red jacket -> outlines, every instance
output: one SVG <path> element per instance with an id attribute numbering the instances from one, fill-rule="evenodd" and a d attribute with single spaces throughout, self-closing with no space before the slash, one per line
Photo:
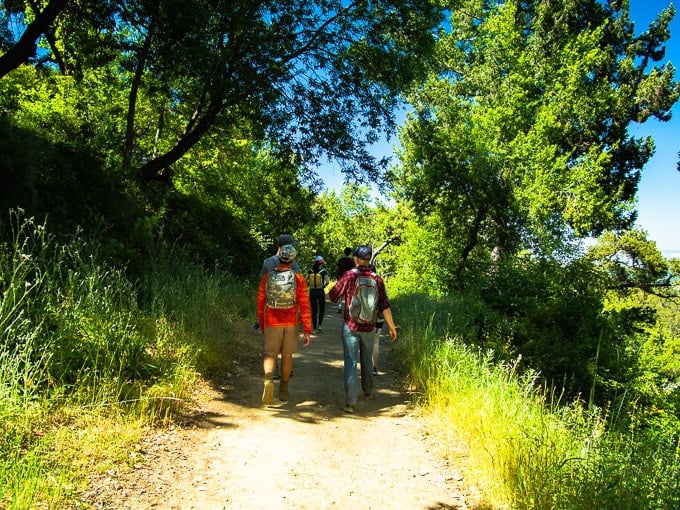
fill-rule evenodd
<path id="1" fill-rule="evenodd" d="M 301 323 L 303 326 L 303 333 L 312 333 L 311 308 L 305 277 L 299 273 L 295 271 L 296 285 L 296 306 L 290 309 L 276 309 L 266 306 L 266 284 L 269 274 L 265 273 L 261 278 L 258 291 L 257 314 L 259 323 L 262 327 L 293 326 Z"/>

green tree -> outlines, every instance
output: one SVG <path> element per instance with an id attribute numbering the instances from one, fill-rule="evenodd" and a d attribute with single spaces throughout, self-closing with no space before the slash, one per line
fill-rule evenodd
<path id="1" fill-rule="evenodd" d="M 449 263 L 454 255 L 454 250 L 447 236 L 447 227 L 436 212 L 424 216 L 416 214 L 406 203 L 398 203 L 389 216 L 392 234 L 400 240 L 392 249 L 393 253 L 391 272 L 396 272 L 396 280 L 390 287 L 402 293 L 417 293 L 439 297 L 448 294 L 452 279 L 453 265 Z"/>
<path id="2" fill-rule="evenodd" d="M 42 10 L 35 9 L 37 3 L 27 2 L 25 6 L 22 2 L 3 2 L 3 9 L 0 13 L 3 26 L 1 48 L 4 52 L 0 57 L 0 78 L 36 56 L 38 41 L 42 35 L 51 40 L 52 27 L 57 18 L 67 6 L 67 0 L 50 0 Z M 9 27 L 13 19 L 21 18 L 25 15 L 29 20 L 23 33 L 16 41 L 13 40 L 12 31 Z M 55 59 L 59 54 L 55 52 Z"/>
<path id="3" fill-rule="evenodd" d="M 168 178 L 171 167 L 192 149 L 211 129 L 237 126 L 245 122 L 285 160 L 293 159 L 311 171 L 322 156 L 335 160 L 352 179 L 378 178 L 382 166 L 366 147 L 383 131 L 394 128 L 393 108 L 401 90 L 422 72 L 434 39 L 432 30 L 442 19 L 436 2 L 323 0 L 309 3 L 292 0 L 177 1 L 140 0 L 110 2 L 53 2 L 55 14 L 37 26 L 30 24 L 15 46 L 27 39 L 42 43 L 41 60 L 51 59 L 60 72 L 77 76 L 89 67 L 108 66 L 128 93 L 128 106 L 112 119 L 118 133 L 125 133 L 121 148 L 124 164 L 135 168 L 147 179 Z M 20 3 L 10 11 L 5 4 L 5 12 L 29 21 L 39 10 Z"/>
<path id="4" fill-rule="evenodd" d="M 437 64 L 430 77 L 408 97 L 414 109 L 400 133 L 403 149 L 395 183 L 402 197 L 411 201 L 415 211 L 423 215 L 436 211 L 456 248 L 456 287 L 465 286 L 464 270 L 474 265 L 476 259 L 489 261 L 527 249 L 537 255 L 569 255 L 563 251 L 574 236 L 597 236 L 605 230 L 628 229 L 635 220 L 634 198 L 643 166 L 653 153 L 653 140 L 631 137 L 627 130 L 632 122 L 642 123 L 651 117 L 667 120 L 680 92 L 673 65 L 657 66 L 664 56 L 663 44 L 670 36 L 667 26 L 675 13 L 672 6 L 662 12 L 643 34 L 635 37 L 628 15 L 628 3 L 582 0 L 575 2 L 554 1 L 464 2 L 452 10 L 450 31 L 441 34 L 437 47 Z"/>
<path id="5" fill-rule="evenodd" d="M 678 282 L 677 261 L 670 261 L 664 258 L 657 248 L 655 242 L 647 240 L 645 232 L 638 229 L 632 229 L 619 234 L 608 232 L 604 233 L 593 247 L 589 250 L 586 258 L 594 263 L 606 276 L 603 286 L 622 295 L 627 295 L 639 290 L 665 298 L 673 298 L 680 297 L 680 282 Z"/>
<path id="6" fill-rule="evenodd" d="M 375 215 L 368 188 L 364 186 L 354 185 L 346 185 L 338 192 L 331 190 L 326 190 L 316 197 L 312 205 L 314 219 L 305 226 L 298 235 L 306 257 L 311 260 L 312 256 L 320 254 L 326 258 L 329 274 L 334 274 L 335 264 L 342 255 L 345 247 L 352 247 L 364 243 L 372 245 L 376 242 Z"/>

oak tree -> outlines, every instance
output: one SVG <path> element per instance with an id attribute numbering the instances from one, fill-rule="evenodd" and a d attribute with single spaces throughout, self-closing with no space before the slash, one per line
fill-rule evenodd
<path id="1" fill-rule="evenodd" d="M 414 109 L 401 132 L 403 151 L 395 184 L 421 215 L 438 212 L 456 249 L 457 285 L 462 285 L 462 274 L 475 257 L 490 260 L 528 250 L 535 254 L 552 256 L 562 251 L 572 237 L 596 236 L 606 230 L 628 229 L 636 218 L 634 201 L 642 169 L 653 153 L 653 139 L 633 137 L 629 132 L 630 123 L 642 123 L 652 117 L 667 121 L 680 89 L 671 63 L 662 65 L 665 41 L 670 37 L 668 26 L 675 12 L 672 6 L 661 12 L 647 30 L 636 36 L 626 2 L 602 2 L 594 0 L 563 1 L 559 0 L 480 2 L 472 0 L 453 8 L 448 31 L 442 33 L 436 49 L 437 63 L 428 79 L 409 96 Z"/>

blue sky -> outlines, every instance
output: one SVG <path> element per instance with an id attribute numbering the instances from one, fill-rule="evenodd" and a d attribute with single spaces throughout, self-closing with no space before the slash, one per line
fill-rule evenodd
<path id="1" fill-rule="evenodd" d="M 680 173 L 677 169 L 678 153 L 680 149 L 680 105 L 676 103 L 671 121 L 664 123 L 650 121 L 630 131 L 637 136 L 652 135 L 656 144 L 656 153 L 643 170 L 638 195 L 638 226 L 647 231 L 649 238 L 657 243 L 657 247 L 668 257 L 680 257 L 680 227 L 677 223 L 680 219 Z M 643 31 L 656 16 L 656 14 L 668 6 L 670 2 L 662 0 L 630 0 L 631 19 L 635 22 L 636 33 Z M 677 13 L 671 24 L 671 39 L 667 44 L 665 61 L 671 61 L 676 68 L 676 79 L 680 78 L 680 13 Z M 675 3 L 676 10 L 680 9 L 680 3 Z"/>
<path id="2" fill-rule="evenodd" d="M 677 224 L 680 219 L 680 173 L 676 168 L 680 146 L 680 105 L 676 104 L 673 110 L 673 118 L 668 122 L 664 123 L 652 120 L 640 125 L 631 126 L 631 134 L 638 136 L 650 135 L 654 138 L 656 146 L 655 154 L 643 170 L 638 195 L 638 226 L 647 232 L 649 239 L 653 240 L 666 257 L 680 257 L 680 225 Z M 629 0 L 631 18 L 634 22 L 636 35 L 645 30 L 658 13 L 670 4 L 670 0 Z M 671 24 L 671 38 L 666 47 L 666 55 L 663 62 L 671 61 L 676 68 L 676 79 L 680 79 L 680 13 L 677 13 Z M 322 170 L 321 175 L 328 187 L 337 189 L 343 184 L 343 177 L 339 169 L 329 164 Z M 376 146 L 376 155 L 381 156 L 389 152 L 392 144 L 397 142 L 395 138 L 390 143 L 383 143 Z M 680 1 L 675 7 L 680 11 Z"/>

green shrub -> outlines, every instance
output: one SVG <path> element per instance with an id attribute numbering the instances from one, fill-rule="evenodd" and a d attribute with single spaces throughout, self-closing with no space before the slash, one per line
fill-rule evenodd
<path id="1" fill-rule="evenodd" d="M 492 507 L 505 507 L 521 509 L 590 509 L 594 508 L 647 509 L 677 508 L 680 504 L 680 467 L 679 432 L 674 420 L 658 427 L 645 422 L 643 427 L 619 431 L 616 426 L 622 419 L 606 408 L 587 408 L 578 400 L 570 401 L 539 384 L 540 379 L 532 371 L 518 371 L 518 363 L 498 363 L 490 354 L 469 346 L 456 332 L 469 333 L 465 300 L 436 299 L 410 295 L 393 299 L 397 320 L 404 325 L 394 351 L 399 362 L 408 372 L 416 400 L 424 409 L 432 430 L 441 440 L 444 455 L 455 460 L 478 489 L 484 502 Z M 399 310 L 408 310 L 408 320 L 400 314 Z M 638 420 L 631 415 L 626 421 L 635 424 Z"/>
<path id="2" fill-rule="evenodd" d="M 79 482 L 89 474 L 84 466 L 93 459 L 115 455 L 115 444 L 125 440 L 121 433 L 109 438 L 97 447 L 87 448 L 82 442 L 93 422 L 131 422 L 133 428 L 164 419 L 191 402 L 194 385 L 201 374 L 219 376 L 233 359 L 258 353 L 250 328 L 255 305 L 252 288 L 219 270 L 206 270 L 179 250 L 169 250 L 163 242 L 149 265 L 154 269 L 134 286 L 122 270 L 103 263 L 102 246 L 97 240 L 74 237 L 68 244 L 58 244 L 42 225 L 15 212 L 4 230 L 11 232 L 10 241 L 0 244 L 0 504 L 3 508 L 60 507 L 78 493 Z M 102 436 L 112 426 L 98 426 L 93 435 Z"/>

